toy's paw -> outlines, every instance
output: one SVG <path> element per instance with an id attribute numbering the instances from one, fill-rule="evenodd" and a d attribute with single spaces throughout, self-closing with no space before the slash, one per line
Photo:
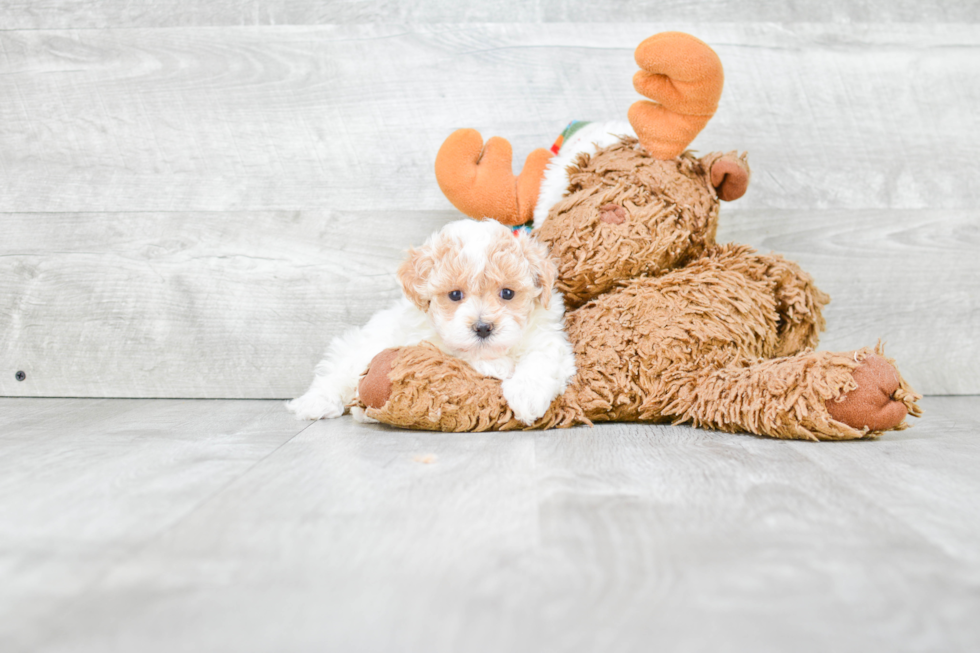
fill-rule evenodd
<path id="1" fill-rule="evenodd" d="M 344 414 L 345 403 L 341 397 L 326 396 L 322 393 L 311 390 L 299 398 L 286 402 L 287 409 L 293 413 L 298 420 L 314 420 L 339 417 Z"/>
<path id="2" fill-rule="evenodd" d="M 361 379 L 358 386 L 358 395 L 362 403 L 369 408 L 380 409 L 389 399 L 392 389 L 392 384 L 389 376 L 393 363 L 399 352 L 399 349 L 386 349 L 375 356 L 372 360 L 365 375 Z"/>
<path id="3" fill-rule="evenodd" d="M 507 403 L 513 412 L 516 419 L 526 425 L 531 425 L 545 414 L 556 396 L 547 389 L 542 389 L 542 384 L 531 378 L 516 376 L 502 382 L 501 389 Z"/>
<path id="4" fill-rule="evenodd" d="M 906 405 L 898 396 L 901 382 L 898 372 L 894 366 L 884 358 L 876 354 L 870 354 L 851 373 L 858 387 L 835 400 L 826 401 L 826 406 L 833 419 L 859 430 L 883 431 L 892 429 L 900 425 L 908 413 Z"/>
<path id="5" fill-rule="evenodd" d="M 725 201 L 733 201 L 743 196 L 747 190 L 750 178 L 750 171 L 744 157 L 739 157 L 733 152 L 724 155 L 714 161 L 710 169 L 710 183 L 715 188 L 719 198 Z"/>

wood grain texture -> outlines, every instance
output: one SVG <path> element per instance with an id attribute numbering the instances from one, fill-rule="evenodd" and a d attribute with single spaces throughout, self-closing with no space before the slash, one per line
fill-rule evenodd
<path id="1" fill-rule="evenodd" d="M 355 424 L 348 418 L 316 423 L 291 438 L 280 404 L 255 402 L 0 400 L 0 460 L 4 466 L 0 507 L 3 563 L 0 567 L 0 644 L 4 651 L 201 650 L 270 651 L 701 651 L 973 651 L 980 647 L 980 559 L 978 555 L 980 491 L 980 397 L 943 397 L 924 399 L 925 417 L 907 432 L 886 434 L 880 441 L 818 444 L 776 441 L 668 426 L 612 425 L 544 433 L 466 434 L 415 433 Z"/>
<path id="2" fill-rule="evenodd" d="M 309 425 L 293 420 L 277 402 L 219 402 L 195 401 L 6 399 L 0 402 L 0 575 L 0 650 L 12 653 L 30 648 L 30 640 L 57 622 L 57 616 L 99 581 L 115 565 L 198 510 L 220 490 Z"/>
<path id="3" fill-rule="evenodd" d="M 516 22 L 529 23 L 665 21 L 728 22 L 785 22 L 948 23 L 979 22 L 980 8 L 975 3 L 952 1 L 940 2 L 864 0 L 831 0 L 819 3 L 738 2 L 734 0 L 708 0 L 692 3 L 676 0 L 617 0 L 595 3 L 578 0 L 487 0 L 471 3 L 437 0 L 416 1 L 366 0 L 189 0 L 178 2 L 174 0 L 104 0 L 96 4 L 85 0 L 7 0 L 0 8 L 0 29 L 36 29 L 205 26 L 243 26 L 413 22 L 417 23 Z"/>
<path id="4" fill-rule="evenodd" d="M 414 26 L 357 25 L 305 27 L 7 31 L 0 36 L 0 96 L 8 98 L 0 126 L 0 212 L 442 209 L 450 208 L 434 181 L 433 156 L 450 131 L 467 125 L 512 139 L 518 160 L 535 147 L 548 147 L 569 119 L 622 119 L 637 96 L 632 87 L 633 47 L 663 23 L 513 25 L 472 24 Z M 972 25 L 672 24 L 670 28 L 690 30 L 715 46 L 726 66 L 726 88 L 716 117 L 693 144 L 699 151 L 748 149 L 756 174 L 741 207 L 816 208 L 968 208 L 978 205 L 980 131 L 973 108 L 980 103 L 980 29 Z"/>
<path id="5" fill-rule="evenodd" d="M 0 395 L 143 397 L 289 397 L 300 393 L 312 378 L 312 370 L 333 337 L 368 320 L 372 313 L 401 296 L 394 274 L 408 247 L 419 242 L 455 215 L 420 213 L 271 212 L 260 213 L 25 214 L 7 217 L 6 255 L 0 258 L 0 292 L 11 301 L 0 313 L 0 377 Z M 16 381 L 15 371 L 25 371 L 26 381 Z"/>
<path id="6" fill-rule="evenodd" d="M 61 396 L 284 397 L 300 393 L 328 340 L 398 296 L 392 275 L 404 249 L 457 214 L 439 192 L 431 167 L 439 143 L 455 127 L 471 126 L 512 139 L 517 157 L 550 142 L 568 119 L 621 117 L 632 100 L 632 47 L 663 24 L 638 23 L 578 24 L 339 25 L 247 28 L 0 30 L 0 179 L 0 292 L 0 395 Z M 722 220 L 722 240 L 738 240 L 799 260 L 833 296 L 824 347 L 843 350 L 885 339 L 915 387 L 927 393 L 979 393 L 977 265 L 980 131 L 974 109 L 980 102 L 980 32 L 975 25 L 672 23 L 669 27 L 694 32 L 716 47 L 726 64 L 727 86 L 718 115 L 693 145 L 702 150 L 748 149 L 754 172 L 751 190 Z M 153 11 L 168 4 L 105 3 L 105 11 Z M 51 1 L 30 6 L 77 17 L 80 5 Z"/>
<path id="7" fill-rule="evenodd" d="M 0 396 L 289 397 L 302 393 L 331 338 L 360 323 L 401 295 L 393 275 L 407 248 L 458 215 L 452 212 L 322 212 L 86 214 L 8 214 L 5 253 L 0 259 L 0 291 L 10 306 L 0 313 Z M 846 351 L 882 340 L 914 387 L 928 394 L 980 393 L 980 340 L 980 219 L 973 211 L 751 211 L 724 207 L 718 241 L 745 242 L 764 252 L 775 251 L 799 262 L 833 298 L 820 348 Z M 15 371 L 25 371 L 26 381 L 16 381 Z"/>

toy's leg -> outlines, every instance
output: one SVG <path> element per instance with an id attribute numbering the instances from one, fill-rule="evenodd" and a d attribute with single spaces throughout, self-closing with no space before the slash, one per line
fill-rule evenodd
<path id="1" fill-rule="evenodd" d="M 766 282 L 775 300 L 779 319 L 776 348 L 772 356 L 789 356 L 817 346 L 819 334 L 826 326 L 821 310 L 830 300 L 829 296 L 818 289 L 810 275 L 805 272 L 795 263 L 775 254 L 761 254 L 748 247 L 740 245 L 726 245 L 716 249 L 701 261 L 697 261 L 692 266 L 719 264 L 722 268 L 741 272 L 751 279 Z"/>
<path id="2" fill-rule="evenodd" d="M 542 418 L 528 428 L 515 418 L 502 393 L 500 380 L 482 376 L 465 362 L 445 354 L 427 343 L 421 345 L 385 351 L 374 359 L 360 383 L 359 396 L 367 416 L 389 425 L 412 429 L 461 432 L 466 431 L 510 430 L 529 428 L 558 428 L 590 423 L 581 410 L 576 407 L 568 392 L 555 400 Z"/>
<path id="3" fill-rule="evenodd" d="M 914 393 L 899 380 L 900 390 L 860 381 L 862 361 L 872 353 L 868 350 L 846 354 L 807 351 L 788 357 L 775 357 L 780 347 L 781 304 L 793 306 L 794 291 L 804 296 L 795 302 L 797 312 L 807 307 L 806 292 L 780 281 L 785 276 L 794 281 L 793 270 L 777 257 L 762 257 L 743 246 L 721 247 L 687 267 L 655 278 L 639 279 L 568 314 L 567 325 L 570 339 L 575 343 L 579 372 L 571 390 L 589 420 L 677 420 L 729 431 L 743 431 L 783 438 L 838 439 L 864 437 L 867 432 L 899 427 L 905 410 L 916 414 Z M 842 408 L 870 402 L 874 418 L 862 423 Z M 854 403 L 848 399 L 829 410 L 826 402 L 856 390 Z M 819 303 L 810 295 L 812 309 L 818 317 Z M 891 400 L 903 402 L 902 415 Z"/>
<path id="4" fill-rule="evenodd" d="M 820 331 L 825 329 L 825 322 L 821 309 L 830 301 L 830 297 L 817 288 L 812 278 L 795 263 L 776 255 L 759 255 L 760 260 L 767 262 L 767 275 L 775 284 L 774 289 L 780 320 L 776 356 L 786 356 L 795 354 L 807 348 L 816 347 Z"/>
<path id="5" fill-rule="evenodd" d="M 674 371 L 669 382 L 673 389 L 669 396 L 650 403 L 643 409 L 677 417 L 677 421 L 733 432 L 741 431 L 787 439 L 832 440 L 855 439 L 878 436 L 882 431 L 905 429 L 905 414 L 919 415 L 918 398 L 889 361 L 870 349 L 866 348 L 850 353 L 806 352 L 795 356 L 715 367 Z"/>

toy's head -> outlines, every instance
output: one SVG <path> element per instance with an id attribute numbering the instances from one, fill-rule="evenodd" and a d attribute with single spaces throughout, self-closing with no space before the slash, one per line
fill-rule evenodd
<path id="1" fill-rule="evenodd" d="M 657 160 L 669 160 L 681 155 L 714 114 L 722 92 L 724 73 L 718 56 L 707 44 L 688 34 L 677 32 L 663 32 L 644 40 L 635 50 L 634 57 L 640 69 L 632 78 L 635 89 L 650 100 L 636 101 L 627 112 L 631 126 L 646 152 Z M 512 174 L 512 147 L 505 139 L 493 137 L 484 142 L 479 133 L 471 129 L 459 129 L 445 140 L 436 156 L 435 173 L 442 192 L 463 213 L 476 219 L 493 219 L 508 225 L 525 224 L 534 213 L 542 177 L 552 152 L 544 149 L 533 150 L 527 158 L 519 176 Z"/>
<path id="2" fill-rule="evenodd" d="M 564 188 L 565 171 L 549 161 L 553 153 L 543 149 L 532 151 L 518 177 L 512 174 L 510 143 L 496 136 L 484 143 L 478 131 L 460 129 L 445 140 L 436 158 L 436 177 L 446 197 L 461 211 L 477 219 L 492 219 L 508 225 L 525 224 L 534 214 L 547 214 L 544 224 L 535 224 L 537 238 L 548 244 L 559 263 L 559 289 L 565 293 L 567 306 L 576 307 L 624 280 L 641 275 L 657 275 L 697 257 L 714 242 L 719 199 L 734 200 L 746 191 L 750 171 L 742 156 L 713 154 L 698 159 L 685 149 L 713 115 L 720 98 L 724 77 L 720 61 L 708 45 L 689 35 L 670 31 L 648 38 L 636 49 L 635 58 L 641 69 L 634 77 L 635 89 L 653 101 L 639 100 L 629 110 L 630 125 L 622 131 L 636 133 L 606 147 L 595 146 L 575 159 L 567 169 L 568 188 Z M 571 144 L 562 141 L 559 159 L 564 162 L 580 149 L 565 150 Z M 542 196 L 542 181 L 551 186 Z M 586 132 L 578 131 L 579 142 Z"/>
<path id="3" fill-rule="evenodd" d="M 558 290 L 564 292 L 568 307 L 577 306 L 610 289 L 619 281 L 642 275 L 657 275 L 700 255 L 714 240 L 718 211 L 718 200 L 702 161 L 687 153 L 666 161 L 652 158 L 633 138 L 623 138 L 620 142 L 590 155 L 582 153 L 568 170 L 569 188 L 567 196 L 552 207 L 544 224 L 536 229 L 535 235 L 548 245 L 559 266 Z"/>

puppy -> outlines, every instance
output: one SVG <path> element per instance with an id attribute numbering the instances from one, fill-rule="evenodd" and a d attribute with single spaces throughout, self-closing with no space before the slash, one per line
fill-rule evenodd
<path id="1" fill-rule="evenodd" d="M 374 315 L 364 327 L 352 330 L 332 342 L 326 357 L 317 367 L 310 390 L 286 405 L 299 419 L 335 418 L 343 414 L 346 406 L 355 398 L 359 379 L 375 355 L 388 348 L 403 347 L 426 341 L 470 364 L 478 373 L 503 380 L 502 393 L 518 420 L 529 425 L 541 417 L 575 374 L 574 354 L 563 328 L 564 300 L 554 287 L 558 271 L 546 248 L 523 231 L 515 232 L 495 221 L 463 220 L 451 223 L 429 238 L 421 248 L 413 250 L 397 272 L 405 297 L 395 305 Z M 354 418 L 365 419 L 359 411 Z"/>

